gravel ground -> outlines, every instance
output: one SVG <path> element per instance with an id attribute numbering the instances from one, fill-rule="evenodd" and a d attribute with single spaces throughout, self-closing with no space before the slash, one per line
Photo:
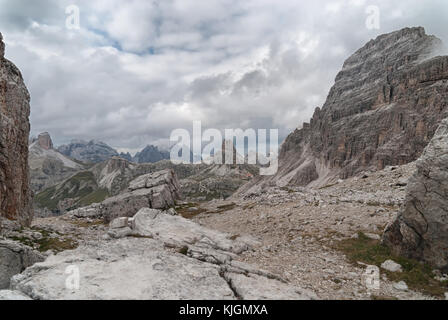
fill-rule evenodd
<path id="1" fill-rule="evenodd" d="M 332 246 L 338 241 L 352 237 L 359 232 L 363 232 L 373 238 L 379 238 L 387 224 L 393 220 L 405 195 L 405 184 L 416 166 L 412 163 L 401 167 L 389 167 L 382 171 L 366 174 L 314 190 L 307 190 L 302 188 L 278 189 L 274 188 L 268 193 L 253 195 L 244 199 L 232 199 L 228 201 L 216 201 L 201 205 L 209 211 L 192 218 L 197 222 L 205 226 L 237 235 L 252 235 L 264 244 L 255 250 L 242 255 L 240 260 L 250 263 L 277 274 L 302 287 L 314 291 L 321 299 L 370 299 L 374 297 L 405 299 L 431 299 L 418 292 L 396 290 L 385 275 L 381 275 L 380 290 L 368 290 L 364 276 L 366 265 L 350 263 L 343 253 Z M 232 209 L 219 213 L 208 213 L 226 205 Z M 233 208 L 229 206 L 232 202 L 237 205 Z"/>

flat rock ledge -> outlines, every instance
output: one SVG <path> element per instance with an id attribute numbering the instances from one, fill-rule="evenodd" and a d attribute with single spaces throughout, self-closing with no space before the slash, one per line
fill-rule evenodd
<path id="1" fill-rule="evenodd" d="M 259 243 L 254 239 L 234 236 L 208 229 L 178 216 L 172 216 L 157 210 L 144 208 L 128 221 L 120 220 L 110 225 L 115 229 L 129 228 L 132 232 L 130 236 L 117 239 L 106 239 L 85 244 L 72 251 L 67 251 L 49 257 L 45 262 L 39 263 L 27 269 L 21 274 L 14 276 L 11 281 L 11 288 L 33 299 L 40 300 L 113 300 L 117 299 L 132 300 L 166 300 L 170 299 L 191 300 L 233 300 L 237 299 L 264 300 L 274 299 L 287 300 L 305 300 L 318 299 L 314 293 L 292 286 L 278 276 L 237 261 L 238 254 Z M 79 287 L 73 284 L 73 276 L 79 273 Z"/>

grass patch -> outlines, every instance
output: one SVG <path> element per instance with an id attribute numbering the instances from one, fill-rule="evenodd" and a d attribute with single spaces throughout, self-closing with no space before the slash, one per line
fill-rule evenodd
<path id="1" fill-rule="evenodd" d="M 41 231 L 43 238 L 36 240 L 23 237 L 12 237 L 11 239 L 15 241 L 19 242 L 25 245 L 36 249 L 40 252 L 45 252 L 51 250 L 57 253 L 67 250 L 71 250 L 77 248 L 78 244 L 75 240 L 67 238 L 53 238 L 49 236 L 48 232 L 44 231 Z"/>
<path id="2" fill-rule="evenodd" d="M 36 241 L 39 245 L 39 249 L 37 249 L 41 252 L 45 252 L 49 250 L 51 250 L 57 253 L 67 250 L 71 250 L 77 248 L 78 244 L 77 242 L 71 239 L 46 238 L 43 238 L 43 239 Z"/>
<path id="3" fill-rule="evenodd" d="M 87 195 L 81 198 L 78 203 L 82 206 L 86 206 L 90 205 L 94 203 L 100 203 L 109 197 L 109 193 L 107 189 L 98 189 Z"/>
<path id="4" fill-rule="evenodd" d="M 390 249 L 385 246 L 381 245 L 380 241 L 371 239 L 359 232 L 357 239 L 347 239 L 336 243 L 334 248 L 343 252 L 352 263 L 357 264 L 358 261 L 371 265 L 375 265 L 380 267 L 383 262 L 390 259 L 400 264 L 403 268 L 403 272 L 390 272 L 381 268 L 381 272 L 387 275 L 388 279 L 394 282 L 405 281 L 409 288 L 423 293 L 441 298 L 444 298 L 444 293 L 448 291 L 448 283 L 439 281 L 435 279 L 430 266 L 417 261 L 399 256 L 392 255 Z"/>
<path id="5" fill-rule="evenodd" d="M 188 246 L 184 246 L 178 250 L 178 253 L 185 255 L 189 254 L 188 253 L 188 249 L 189 250 Z"/>
<path id="6" fill-rule="evenodd" d="M 76 174 L 59 185 L 48 188 L 35 196 L 34 200 L 38 207 L 48 209 L 55 213 L 59 211 L 58 206 L 59 202 L 66 199 L 74 199 L 73 205 L 65 209 L 68 211 L 80 207 L 102 202 L 109 197 L 109 193 L 107 189 L 99 189 L 94 176 L 92 172 L 88 171 L 84 171 Z"/>
<path id="7" fill-rule="evenodd" d="M 333 183 L 335 184 L 329 184 L 319 188 L 319 190 L 322 190 L 333 187 L 334 186 L 338 185 L 338 183 Z"/>
<path id="8" fill-rule="evenodd" d="M 176 206 L 175 209 L 178 213 L 178 214 L 187 219 L 191 219 L 201 213 L 206 212 L 206 210 L 202 208 L 200 208 L 198 203 L 188 203 L 178 206 Z"/>

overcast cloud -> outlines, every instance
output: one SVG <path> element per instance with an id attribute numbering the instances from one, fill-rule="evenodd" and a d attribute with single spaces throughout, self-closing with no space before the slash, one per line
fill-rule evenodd
<path id="1" fill-rule="evenodd" d="M 322 105 L 338 71 L 346 58 L 365 43 L 380 34 L 410 26 L 424 26 L 428 34 L 433 34 L 448 43 L 448 0 L 408 0 L 388 1 L 348 0 L 344 1 L 254 0 L 166 0 L 158 1 L 136 0 L 43 0 L 0 0 L 0 28 L 6 43 L 6 56 L 21 69 L 32 97 L 31 110 L 32 136 L 44 131 L 50 132 L 56 144 L 66 143 L 72 139 L 99 139 L 118 149 L 135 151 L 149 144 L 166 145 L 172 130 L 176 128 L 191 129 L 193 120 L 201 120 L 206 128 L 279 128 L 281 139 L 310 118 L 315 108 Z M 81 9 L 81 30 L 67 30 L 65 8 L 73 3 Z M 364 25 L 367 18 L 366 8 L 373 4 L 380 8 L 380 30 L 370 30 Z"/>

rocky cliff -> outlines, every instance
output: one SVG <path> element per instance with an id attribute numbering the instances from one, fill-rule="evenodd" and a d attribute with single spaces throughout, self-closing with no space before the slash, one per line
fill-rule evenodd
<path id="1" fill-rule="evenodd" d="M 316 109 L 310 123 L 304 123 L 302 129 L 297 129 L 283 143 L 279 156 L 279 171 L 275 176 L 262 180 L 282 186 L 292 184 L 305 186 L 321 185 L 332 179 L 347 178 L 366 170 L 378 170 L 390 165 L 401 165 L 417 159 L 434 134 L 441 120 L 448 115 L 448 56 L 434 56 L 434 52 L 441 48 L 442 44 L 437 37 L 426 35 L 424 28 L 406 28 L 401 30 L 380 36 L 369 42 L 347 59 L 338 75 L 323 107 Z"/>
<path id="2" fill-rule="evenodd" d="M 31 192 L 29 186 L 28 159 L 28 143 L 30 126 L 29 122 L 30 106 L 30 96 L 24 82 L 20 71 L 14 64 L 4 58 L 5 48 L 2 35 L 0 33 L 0 214 L 4 217 L 17 220 L 26 225 L 30 223 L 32 219 L 31 200 Z"/>
<path id="3" fill-rule="evenodd" d="M 448 201 L 448 119 L 444 119 L 435 135 L 421 157 L 417 162 L 417 170 L 409 181 L 407 189 L 405 202 L 397 219 L 387 228 L 383 237 L 383 242 L 387 245 L 397 254 L 424 261 L 444 271 L 448 271 L 448 217 L 447 213 Z"/>

